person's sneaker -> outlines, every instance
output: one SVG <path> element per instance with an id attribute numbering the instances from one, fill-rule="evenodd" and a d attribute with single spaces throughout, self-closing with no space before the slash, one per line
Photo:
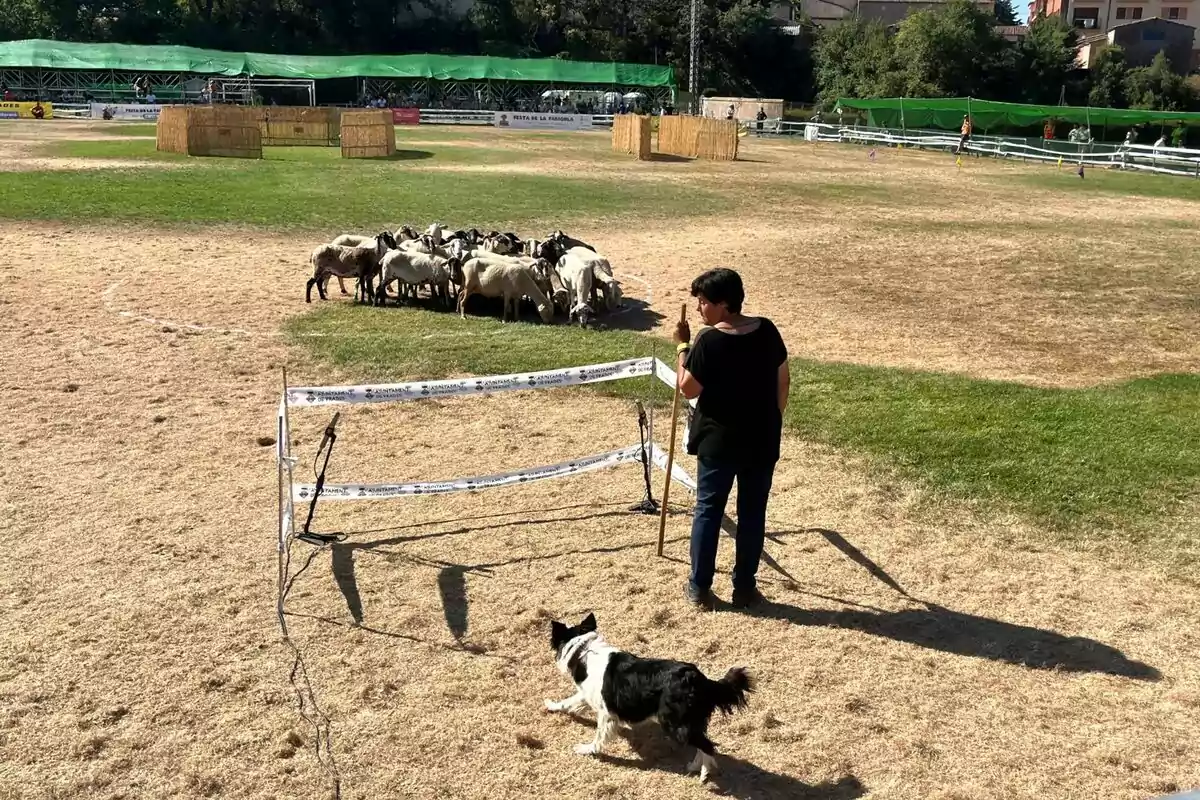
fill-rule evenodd
<path id="1" fill-rule="evenodd" d="M 688 602 L 699 608 L 706 609 L 711 608 L 713 602 L 711 591 L 693 586 L 690 582 L 685 585 L 685 592 Z"/>
<path id="2" fill-rule="evenodd" d="M 731 604 L 734 608 L 741 609 L 749 609 L 765 603 L 765 599 L 756 588 L 748 589 L 739 589 L 735 588 L 732 593 Z"/>

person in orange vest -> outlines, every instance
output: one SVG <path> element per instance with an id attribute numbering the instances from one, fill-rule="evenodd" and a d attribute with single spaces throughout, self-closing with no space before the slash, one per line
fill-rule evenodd
<path id="1" fill-rule="evenodd" d="M 964 116 L 961 128 L 961 135 L 959 144 L 956 150 L 956 155 L 961 154 L 962 151 L 970 138 L 973 129 L 969 114 L 968 116 Z"/>

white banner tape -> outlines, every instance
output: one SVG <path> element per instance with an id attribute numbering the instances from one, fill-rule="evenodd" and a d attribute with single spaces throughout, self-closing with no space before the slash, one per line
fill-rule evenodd
<path id="1" fill-rule="evenodd" d="M 673 480 L 679 483 L 693 493 L 697 490 L 697 484 L 677 462 L 672 462 L 671 476 Z M 664 450 L 654 443 L 651 450 L 652 454 L 652 461 L 656 467 L 665 472 L 668 458 L 668 453 Z"/>
<path id="2" fill-rule="evenodd" d="M 661 360 L 656 358 L 655 361 L 655 375 L 661 381 L 672 388 L 675 388 L 678 380 L 676 371 Z M 693 408 L 696 407 L 697 399 L 687 401 Z"/>
<path id="3" fill-rule="evenodd" d="M 384 499 L 400 497 L 478 490 L 571 476 L 641 459 L 641 444 L 551 465 L 530 468 L 492 475 L 452 479 L 439 482 L 418 482 L 402 484 L 326 484 L 323 488 L 321 499 L 334 500 Z M 296 501 L 308 501 L 315 490 L 314 484 L 294 484 L 293 496 Z"/>
<path id="4" fill-rule="evenodd" d="M 317 387 L 288 387 L 287 402 L 291 407 L 305 407 L 338 404 L 379 403 L 410 400 L 486 394 L 505 391 L 563 387 L 595 383 L 649 375 L 655 371 L 654 358 L 642 358 L 623 361 L 535 372 L 456 379 L 387 384 Z"/>

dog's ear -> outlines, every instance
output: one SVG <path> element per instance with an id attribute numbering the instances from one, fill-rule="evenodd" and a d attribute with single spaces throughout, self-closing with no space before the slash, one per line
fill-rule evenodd
<path id="1" fill-rule="evenodd" d="M 567 640 L 568 636 L 568 627 L 559 621 L 552 621 L 551 626 L 551 648 L 557 650 L 559 646 Z"/>
<path id="2" fill-rule="evenodd" d="M 594 613 L 589 612 L 589 613 L 580 624 L 579 629 L 581 633 L 586 633 L 595 632 L 597 629 L 597 622 Z"/>

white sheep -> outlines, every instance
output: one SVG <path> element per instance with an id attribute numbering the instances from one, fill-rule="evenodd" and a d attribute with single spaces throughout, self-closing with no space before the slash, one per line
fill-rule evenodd
<path id="1" fill-rule="evenodd" d="M 610 262 L 604 257 L 587 248 L 581 247 L 573 247 L 568 252 L 591 264 L 593 272 L 593 288 L 598 291 L 606 310 L 611 311 L 621 306 L 623 297 L 619 283 L 615 280 Z"/>
<path id="2" fill-rule="evenodd" d="M 481 294 L 487 297 L 502 297 L 504 305 L 501 321 L 506 321 L 510 302 L 513 308 L 514 321 L 519 318 L 519 301 L 525 295 L 533 300 L 543 321 L 549 323 L 553 318 L 553 306 L 538 286 L 531 268 L 519 263 L 498 263 L 472 258 L 462 266 L 463 287 L 459 297 L 458 307 L 461 317 L 465 319 L 465 303 L 472 294 Z"/>
<path id="3" fill-rule="evenodd" d="M 595 312 L 590 305 L 594 284 L 594 272 L 591 260 L 578 254 L 572 249 L 559 259 L 556 269 L 568 294 L 568 320 L 578 319 L 581 326 L 586 326 Z"/>
<path id="4" fill-rule="evenodd" d="M 429 236 L 433 239 L 433 244 L 435 247 L 441 245 L 443 241 L 443 228 L 441 224 L 437 222 L 434 222 L 426 229 L 425 234 Z"/>
<path id="5" fill-rule="evenodd" d="M 386 300 L 386 286 L 393 280 L 398 281 L 398 300 L 402 298 L 406 287 L 412 287 L 414 294 L 417 286 L 428 284 L 431 288 L 431 296 L 437 296 L 435 289 L 440 289 L 448 304 L 451 296 L 449 286 L 461 264 L 457 259 L 449 259 L 403 249 L 395 249 L 387 252 L 381 261 L 382 273 L 381 282 L 375 294 L 376 305 L 382 305 Z"/>
<path id="6" fill-rule="evenodd" d="M 356 291 L 355 300 L 361 294 L 364 301 L 373 294 L 372 283 L 381 259 L 389 250 L 385 239 L 380 236 L 375 238 L 373 246 L 352 247 L 332 244 L 321 245 L 314 249 L 309 258 L 315 272 L 306 285 L 306 302 L 311 302 L 311 289 L 316 285 L 321 299 L 326 300 L 325 283 L 331 275 L 342 278 L 353 277 L 359 281 L 359 291 Z"/>

